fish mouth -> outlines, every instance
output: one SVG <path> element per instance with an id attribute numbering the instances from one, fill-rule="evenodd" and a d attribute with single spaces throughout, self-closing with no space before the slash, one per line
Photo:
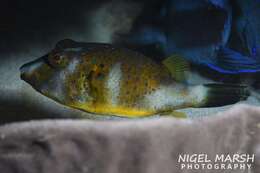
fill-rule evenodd
<path id="1" fill-rule="evenodd" d="M 19 68 L 20 74 L 20 78 L 25 81 L 26 81 L 26 80 L 28 77 L 28 72 L 27 74 L 28 68 L 29 68 L 28 63 L 23 65 Z"/>
<path id="2" fill-rule="evenodd" d="M 20 74 L 20 78 L 23 80 L 25 80 L 25 65 L 23 65 L 19 68 Z"/>

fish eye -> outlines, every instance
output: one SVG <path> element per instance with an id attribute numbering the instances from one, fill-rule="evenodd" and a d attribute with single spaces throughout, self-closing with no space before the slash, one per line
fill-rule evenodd
<path id="1" fill-rule="evenodd" d="M 61 68 L 66 66 L 68 63 L 68 57 L 65 55 L 57 53 L 53 53 L 55 54 L 51 54 L 48 56 L 48 60 L 51 66 L 56 67 L 61 67 Z"/>

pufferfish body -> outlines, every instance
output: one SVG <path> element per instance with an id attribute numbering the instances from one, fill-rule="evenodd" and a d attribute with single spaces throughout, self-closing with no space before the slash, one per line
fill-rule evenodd
<path id="1" fill-rule="evenodd" d="M 36 90 L 46 96 L 64 105 L 92 113 L 104 115 L 109 115 L 125 117 L 143 117 L 158 114 L 171 114 L 175 116 L 181 116 L 183 115 L 174 111 L 178 109 L 192 107 L 201 107 L 218 106 L 235 103 L 246 98 L 249 94 L 246 88 L 242 86 L 218 84 L 210 84 L 193 86 L 183 83 L 179 79 L 183 77 L 187 66 L 178 58 L 174 58 L 167 60 L 163 63 L 157 62 L 139 53 L 123 48 L 108 44 L 94 43 L 81 43 L 66 39 L 57 43 L 56 47 L 48 54 L 32 62 L 26 64 L 21 67 L 21 78 L 31 85 Z"/>

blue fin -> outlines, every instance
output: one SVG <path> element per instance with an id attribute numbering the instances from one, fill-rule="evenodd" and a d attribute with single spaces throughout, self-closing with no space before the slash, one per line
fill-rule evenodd
<path id="1" fill-rule="evenodd" d="M 215 64 L 211 63 L 207 63 L 206 65 L 211 68 L 221 73 L 235 74 L 244 73 L 251 73 L 260 72 L 260 61 L 256 61 L 258 60 L 254 57 L 251 57 L 245 56 L 233 50 L 226 48 L 221 48 L 218 53 L 217 57 L 217 61 Z"/>

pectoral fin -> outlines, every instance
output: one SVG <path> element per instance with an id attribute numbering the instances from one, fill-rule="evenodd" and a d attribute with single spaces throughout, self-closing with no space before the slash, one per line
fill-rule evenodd
<path id="1" fill-rule="evenodd" d="M 187 60 L 184 58 L 178 55 L 173 55 L 169 57 L 162 62 L 167 68 L 170 72 L 173 78 L 177 81 L 181 82 L 185 82 L 187 79 L 188 74 L 190 70 L 190 66 Z"/>

